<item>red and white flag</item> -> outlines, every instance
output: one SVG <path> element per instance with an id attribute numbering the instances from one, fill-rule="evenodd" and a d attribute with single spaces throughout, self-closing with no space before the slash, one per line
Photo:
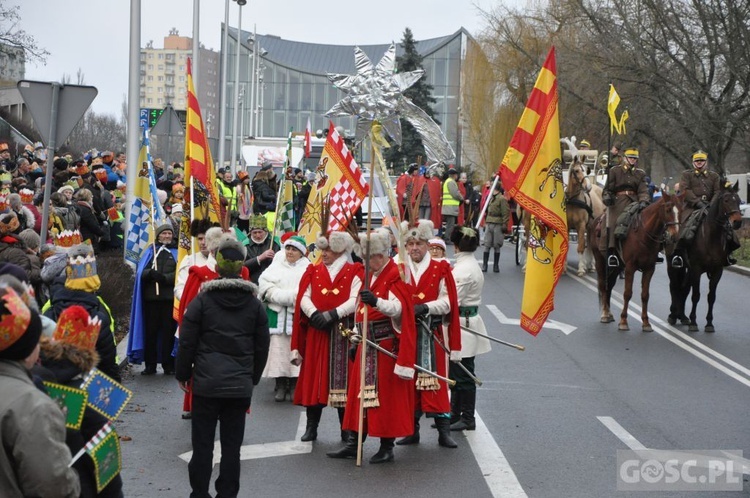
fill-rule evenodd
<path id="1" fill-rule="evenodd" d="M 304 151 L 305 157 L 309 157 L 311 153 L 311 122 L 308 116 L 305 132 L 304 139 Z"/>

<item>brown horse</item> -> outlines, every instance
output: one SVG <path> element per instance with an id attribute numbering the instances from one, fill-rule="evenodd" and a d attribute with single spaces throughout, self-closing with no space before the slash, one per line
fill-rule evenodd
<path id="1" fill-rule="evenodd" d="M 698 331 L 696 319 L 696 308 L 700 298 L 700 280 L 703 273 L 707 273 L 709 281 L 707 322 L 704 331 L 710 333 L 715 331 L 713 324 L 713 308 L 716 298 L 716 290 L 723 273 L 723 269 L 732 248 L 727 247 L 731 239 L 733 229 L 739 229 L 741 225 L 740 198 L 738 194 L 738 183 L 733 186 L 724 186 L 711 202 L 707 214 L 699 226 L 694 239 L 686 246 L 688 259 L 687 280 L 689 284 L 689 288 L 678 294 L 672 293 L 672 309 L 679 309 L 681 304 L 683 309 L 688 290 L 691 291 L 692 308 L 689 318 L 689 331 L 693 332 Z M 670 274 L 670 278 L 680 278 L 676 275 Z"/>
<path id="2" fill-rule="evenodd" d="M 587 226 L 590 220 L 602 214 L 604 210 L 601 193 L 602 189 L 598 185 L 594 185 L 586 175 L 581 157 L 576 154 L 569 169 L 568 182 L 566 189 L 566 209 L 567 223 L 570 230 L 576 230 L 578 237 L 577 251 L 579 258 L 577 276 L 583 276 L 586 272 L 587 268 L 585 252 L 588 246 L 585 234 Z"/>
<path id="3" fill-rule="evenodd" d="M 621 331 L 629 330 L 627 319 L 628 306 L 633 293 L 634 274 L 638 270 L 642 271 L 641 287 L 642 329 L 645 333 L 652 331 L 648 316 L 649 286 L 654 272 L 657 257 L 664 239 L 676 237 L 678 229 L 678 213 L 672 197 L 665 193 L 660 199 L 644 209 L 632 220 L 625 239 L 621 242 L 618 249 L 620 268 L 608 268 L 606 254 L 599 250 L 598 237 L 606 235 L 603 227 L 604 214 L 589 224 L 588 241 L 594 256 L 598 279 L 599 296 L 601 308 L 601 323 L 608 323 L 614 321 L 610 308 L 611 293 L 620 271 L 624 269 L 625 276 L 624 303 L 618 327 Z"/>

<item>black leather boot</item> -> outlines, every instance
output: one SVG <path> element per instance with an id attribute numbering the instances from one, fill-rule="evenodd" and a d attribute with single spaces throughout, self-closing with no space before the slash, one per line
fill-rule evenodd
<path id="1" fill-rule="evenodd" d="M 274 400 L 277 402 L 282 402 L 285 400 L 287 389 L 288 382 L 288 378 L 279 377 L 275 379 L 275 393 Z"/>
<path id="2" fill-rule="evenodd" d="M 326 453 L 329 458 L 339 459 L 356 458 L 357 454 L 358 434 L 353 431 L 345 431 L 347 438 L 345 442 L 344 447 L 339 450 Z"/>
<path id="3" fill-rule="evenodd" d="M 313 441 L 317 439 L 317 430 L 322 413 L 323 407 L 319 406 L 306 407 L 307 417 L 306 430 L 301 439 L 301 441 Z"/>
<path id="4" fill-rule="evenodd" d="M 337 408 L 337 412 L 340 425 L 340 437 L 342 442 L 347 443 L 349 436 L 349 431 L 343 430 L 343 422 L 344 418 L 345 410 L 344 408 Z"/>
<path id="5" fill-rule="evenodd" d="M 458 423 L 461 418 L 461 406 L 462 401 L 463 391 L 454 389 L 451 389 L 451 397 L 450 401 L 451 409 L 450 424 Z M 433 424 L 434 428 L 436 428 L 436 424 Z"/>
<path id="6" fill-rule="evenodd" d="M 379 464 L 394 461 L 394 453 L 393 451 L 395 438 L 380 438 L 380 447 L 377 453 L 370 458 L 369 462 L 372 464 Z"/>
<path id="7" fill-rule="evenodd" d="M 436 417 L 435 421 L 437 429 L 439 435 L 438 442 L 440 446 L 450 448 L 457 448 L 457 444 L 452 438 L 450 434 L 450 419 L 446 417 Z"/>
<path id="8" fill-rule="evenodd" d="M 483 255 L 482 272 L 487 272 L 488 268 L 489 256 L 490 256 L 489 252 L 484 252 Z"/>
<path id="9" fill-rule="evenodd" d="M 493 255 L 493 272 L 498 274 L 500 270 L 499 267 L 500 250 L 496 249 Z"/>
<path id="10" fill-rule="evenodd" d="M 396 441 L 395 445 L 410 445 L 419 444 L 420 440 L 420 433 L 419 435 L 420 426 L 419 421 L 421 416 L 421 412 L 416 412 L 414 420 L 414 432 L 412 435 L 408 436 Z"/>
<path id="11" fill-rule="evenodd" d="M 460 406 L 461 416 L 458 422 L 451 424 L 450 429 L 451 431 L 476 430 L 475 412 L 476 390 L 468 390 L 466 391 L 461 391 L 462 395 L 460 400 L 461 404 Z"/>

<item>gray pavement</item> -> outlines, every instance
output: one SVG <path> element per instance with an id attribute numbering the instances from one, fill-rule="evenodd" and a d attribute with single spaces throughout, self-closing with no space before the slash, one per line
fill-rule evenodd
<path id="1" fill-rule="evenodd" d="M 377 440 L 366 441 L 363 468 L 356 468 L 352 460 L 330 460 L 324 453 L 340 446 L 336 412 L 325 409 L 318 440 L 310 446 L 295 441 L 304 411 L 288 402 L 274 403 L 271 381 L 263 381 L 256 389 L 244 439 L 248 454 L 258 457 L 243 461 L 240 496 L 391 496 L 436 497 L 477 496 L 592 497 L 627 495 L 616 491 L 616 453 L 635 441 L 648 448 L 690 450 L 742 450 L 750 457 L 750 424 L 748 418 L 750 379 L 750 346 L 746 317 L 750 279 L 743 274 L 726 272 L 720 284 L 715 312 L 716 334 L 686 333 L 686 327 L 670 327 L 665 323 L 669 305 L 665 268 L 661 264 L 652 283 L 650 310 L 655 317 L 656 332 L 642 333 L 637 318 L 630 317 L 630 332 L 618 332 L 615 324 L 600 324 L 597 298 L 591 277 L 563 276 L 556 292 L 556 307 L 550 318 L 577 327 L 568 335 L 557 329 L 544 329 L 536 339 L 514 325 L 500 324 L 496 310 L 511 319 L 519 317 L 524 276 L 513 262 L 513 246 L 506 244 L 501 259 L 501 274 L 487 273 L 481 314 L 492 336 L 527 346 L 525 353 L 493 343 L 493 350 L 477 359 L 477 374 L 484 382 L 478 393 L 477 410 L 489 432 L 484 438 L 457 434 L 458 450 L 438 448 L 436 431 L 423 422 L 420 446 L 396 448 L 396 463 L 372 466 L 365 461 L 377 450 Z M 182 396 L 174 379 L 160 375 L 145 377 L 137 375 L 142 367 L 135 366 L 125 382 L 136 394 L 117 425 L 119 434 L 133 439 L 122 443 L 126 497 L 189 496 L 187 463 L 178 456 L 190 451 L 190 422 L 180 419 Z M 631 496 L 750 496 L 749 475 L 744 476 L 744 491 L 732 493 L 635 493 Z M 611 420 L 634 439 L 628 440 L 612 432 L 602 420 Z M 705 304 L 701 303 L 698 311 L 700 330 L 705 322 Z M 639 295 L 630 306 L 639 316 Z M 259 457 L 282 453 L 281 446 L 295 455 Z M 613 304 L 613 313 L 619 315 L 620 304 Z M 576 261 L 573 244 L 569 261 Z"/>

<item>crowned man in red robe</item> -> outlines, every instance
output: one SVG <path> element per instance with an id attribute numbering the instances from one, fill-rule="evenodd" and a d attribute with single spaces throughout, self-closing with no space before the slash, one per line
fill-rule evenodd
<path id="1" fill-rule="evenodd" d="M 437 261 L 430 258 L 428 242 L 433 236 L 433 225 L 431 221 L 419 219 L 416 223 L 403 222 L 402 231 L 407 253 L 406 269 L 410 277 L 410 285 L 417 327 L 417 364 L 442 376 L 447 374 L 448 361 L 461 362 L 461 335 L 456 286 L 447 260 Z M 422 413 L 434 419 L 439 435 L 438 441 L 440 446 L 452 448 L 458 447 L 450 434 L 450 411 L 449 390 L 445 382 L 419 372 L 416 383 L 416 398 L 413 434 L 396 442 L 397 445 L 418 444 L 420 439 L 419 423 Z"/>
<path id="2" fill-rule="evenodd" d="M 355 361 L 350 370 L 347 403 L 344 419 L 344 429 L 348 431 L 348 439 L 343 449 L 326 454 L 333 458 L 356 458 L 358 440 L 360 401 L 364 398 L 364 435 L 380 437 L 380 450 L 369 460 L 373 465 L 393 461 L 394 457 L 393 450 L 395 438 L 413 434 L 414 394 L 414 364 L 416 357 L 416 332 L 410 289 L 401 278 L 398 266 L 390 258 L 390 234 L 386 231 L 370 232 L 369 242 L 370 250 L 369 255 L 370 284 L 369 289 L 360 291 L 360 302 L 355 317 L 358 332 L 363 334 L 365 307 L 367 307 L 367 338 L 384 349 L 397 355 L 394 359 L 370 346 L 366 346 L 364 394 L 360 397 L 362 352 L 361 341 L 357 341 Z M 361 234 L 360 243 L 366 255 L 367 235 Z"/>
<path id="3" fill-rule="evenodd" d="M 294 324 L 291 342 L 293 364 L 301 366 L 293 402 L 307 408 L 307 420 L 306 429 L 301 441 L 312 441 L 317 439 L 317 430 L 324 406 L 330 406 L 338 409 L 340 421 L 343 425 L 344 408 L 347 401 L 347 382 L 349 365 L 348 354 L 348 340 L 338 333 L 339 322 L 349 329 L 352 325 L 350 316 L 354 314 L 357 297 L 362 283 L 363 269 L 362 264 L 349 262 L 348 257 L 354 245 L 351 235 L 345 232 L 331 232 L 327 237 L 321 236 L 316 240 L 316 247 L 322 250 L 320 263 L 308 266 L 301 280 L 295 310 Z M 346 436 L 342 431 L 342 440 Z"/>

